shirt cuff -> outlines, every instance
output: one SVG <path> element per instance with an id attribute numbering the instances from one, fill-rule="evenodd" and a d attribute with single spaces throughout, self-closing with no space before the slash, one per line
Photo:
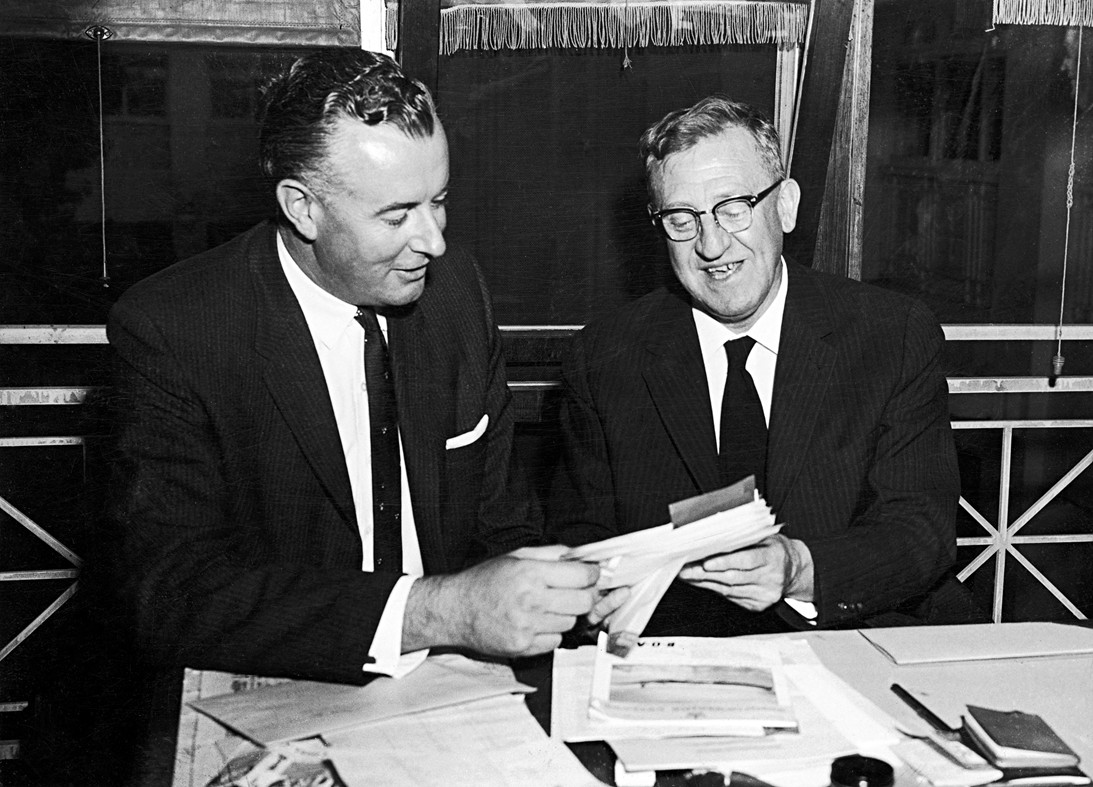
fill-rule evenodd
<path id="1" fill-rule="evenodd" d="M 402 576 L 397 582 L 388 598 L 369 650 L 369 663 L 362 666 L 365 672 L 387 675 L 396 678 L 400 678 L 408 674 L 422 664 L 430 651 L 426 649 L 401 654 L 403 623 L 409 593 L 416 576 Z"/>
<path id="2" fill-rule="evenodd" d="M 788 598 L 784 598 L 783 601 L 802 617 L 806 619 L 810 625 L 815 626 L 818 613 L 814 603 Z"/>

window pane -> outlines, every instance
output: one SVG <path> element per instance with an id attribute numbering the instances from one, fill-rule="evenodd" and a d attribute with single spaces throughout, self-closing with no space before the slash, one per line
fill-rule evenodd
<path id="1" fill-rule="evenodd" d="M 989 4 L 981 4 L 982 15 L 956 12 L 976 4 L 882 0 L 876 7 L 871 94 L 863 272 L 863 279 L 912 292 L 929 302 L 944 323 L 1052 323 L 1058 321 L 1067 219 L 1067 184 L 1077 67 L 1077 30 L 1063 27 L 1005 25 L 995 29 L 989 24 Z M 1085 115 L 1077 126 L 1074 204 L 1069 213 L 1070 233 L 1064 322 L 1093 321 L 1093 279 L 1088 262 L 1093 252 L 1093 131 Z M 1085 46 L 1079 113 L 1093 103 L 1093 46 Z"/>
<path id="2" fill-rule="evenodd" d="M 642 164 L 637 157 L 637 140 L 645 128 L 668 112 L 719 91 L 774 113 L 775 46 L 630 50 L 632 68 L 622 69 L 623 51 L 608 50 L 462 52 L 440 59 L 440 112 L 451 142 L 452 182 L 448 237 L 472 249 L 485 269 L 502 323 L 547 324 L 581 324 L 596 312 L 644 294 L 671 275 L 663 240 L 648 220 Z"/>
<path id="3" fill-rule="evenodd" d="M 271 214 L 272 201 L 262 186 L 257 166 L 254 114 L 259 84 L 299 53 L 282 49 L 105 44 L 101 55 L 104 170 L 100 170 L 97 54 L 94 42 L 0 39 L 0 84 L 7 99 L 0 108 L 0 154 L 5 162 L 0 197 L 9 217 L 0 233 L 0 263 L 3 267 L 2 308 L 4 323 L 102 323 L 113 300 L 131 284 L 170 263 L 213 246 Z M 105 182 L 106 288 L 103 280 L 101 175 Z"/>

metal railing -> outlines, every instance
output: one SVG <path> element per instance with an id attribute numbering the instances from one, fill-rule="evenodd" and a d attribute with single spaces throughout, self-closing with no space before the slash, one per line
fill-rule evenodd
<path id="1" fill-rule="evenodd" d="M 1000 430 L 1002 443 L 997 522 L 991 522 L 962 496 L 959 505 L 985 530 L 985 536 L 958 538 L 958 546 L 983 548 L 958 575 L 963 582 L 993 559 L 995 568 L 992 613 L 993 622 L 1001 622 L 1007 563 L 1011 558 L 1021 565 L 1076 618 L 1087 619 L 1080 609 L 1017 548 L 1022 545 L 1093 543 L 1093 534 L 1021 535 L 1022 529 L 1070 484 L 1093 463 L 1093 450 L 1089 451 L 1038 500 L 1017 517 L 1011 519 L 1010 504 L 1013 437 L 1015 430 L 1059 428 L 1093 428 L 1093 419 L 1009 420 L 954 421 L 956 430 Z M 73 567 L 57 570 L 0 571 L 0 581 L 22 581 L 72 579 L 72 583 L 10 642 L 0 649 L 1 661 L 70 599 L 77 589 L 81 558 L 0 494 L 0 509 L 68 561 Z M 1093 340 L 1093 325 L 1055 327 L 1039 325 L 952 325 L 944 327 L 947 341 L 1086 341 Z M 1093 377 L 1063 377 L 1052 382 L 1046 377 L 953 378 L 948 380 L 950 394 L 1093 392 Z M 73 344 L 87 345 L 106 344 L 105 326 L 0 326 L 0 344 L 29 345 Z M 86 387 L 0 387 L 0 405 L 19 406 L 73 405 L 82 403 L 93 389 Z M 565 339 L 581 326 L 502 326 L 502 333 L 510 338 Z M 82 435 L 0 438 L 0 448 L 83 446 Z M 512 381 L 509 386 L 517 395 L 543 394 L 560 386 L 557 381 Z"/>

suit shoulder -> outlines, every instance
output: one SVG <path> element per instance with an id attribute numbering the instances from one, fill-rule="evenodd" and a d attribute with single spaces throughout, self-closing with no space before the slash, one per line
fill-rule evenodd
<path id="1" fill-rule="evenodd" d="M 798 275 L 802 281 L 818 288 L 835 318 L 875 327 L 905 330 L 941 334 L 940 324 L 931 310 L 920 300 L 911 296 L 845 277 L 796 266 Z M 791 283 L 794 277 L 791 273 Z"/>
<path id="2" fill-rule="evenodd" d="M 634 301 L 607 311 L 591 319 L 579 334 L 586 343 L 599 342 L 618 343 L 641 342 L 648 338 L 653 318 L 662 318 L 668 312 L 689 313 L 690 307 L 680 296 L 663 288 L 658 288 Z"/>
<path id="3" fill-rule="evenodd" d="M 206 312 L 208 307 L 234 295 L 247 281 L 247 261 L 257 253 L 271 255 L 272 263 L 277 263 L 273 223 L 265 222 L 217 247 L 173 264 L 134 284 L 119 299 L 113 311 L 146 310 L 155 312 L 199 315 Z"/>

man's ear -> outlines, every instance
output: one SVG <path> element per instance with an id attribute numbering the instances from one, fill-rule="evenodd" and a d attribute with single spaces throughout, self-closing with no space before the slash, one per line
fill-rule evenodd
<path id="1" fill-rule="evenodd" d="M 787 179 L 781 184 L 778 195 L 777 205 L 782 231 L 788 233 L 796 227 L 797 214 L 800 198 L 800 188 L 794 179 Z"/>
<path id="2" fill-rule="evenodd" d="M 302 182 L 294 179 L 283 179 L 277 184 L 275 192 L 277 201 L 283 213 L 299 234 L 308 241 L 315 241 L 318 234 L 318 221 L 322 208 L 314 192 Z"/>

